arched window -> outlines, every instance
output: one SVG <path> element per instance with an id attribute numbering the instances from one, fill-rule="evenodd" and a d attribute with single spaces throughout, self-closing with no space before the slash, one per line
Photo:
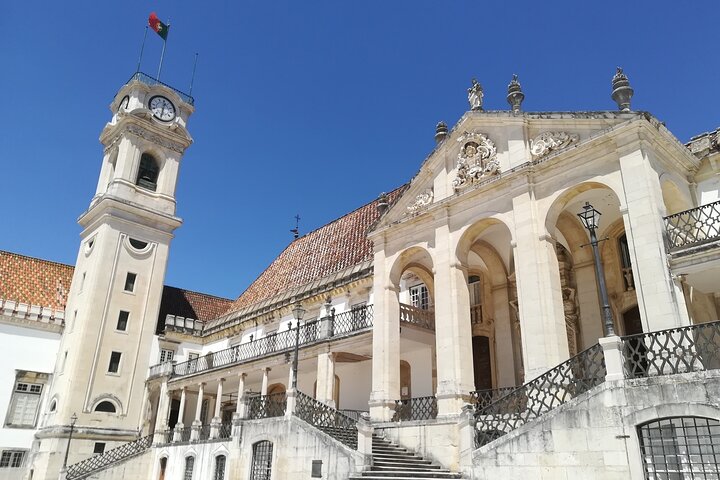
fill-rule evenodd
<path id="1" fill-rule="evenodd" d="M 250 480 L 271 480 L 271 475 L 273 444 L 268 440 L 258 442 L 253 445 L 253 453 Z"/>
<path id="2" fill-rule="evenodd" d="M 628 242 L 626 234 L 624 234 L 618 238 L 618 244 L 619 254 L 624 282 L 624 286 L 626 291 L 634 290 L 634 282 L 631 259 L 629 249 Z"/>
<path id="3" fill-rule="evenodd" d="M 157 182 L 159 171 L 159 166 L 155 158 L 145 152 L 141 157 L 136 184 L 139 186 L 149 190 L 156 191 L 157 187 Z"/>
<path id="4" fill-rule="evenodd" d="M 116 412 L 116 408 L 114 404 L 112 402 L 108 401 L 103 401 L 99 403 L 96 406 L 94 411 L 99 412 L 103 412 L 114 413 Z"/>
<path id="5" fill-rule="evenodd" d="M 218 455 L 215 459 L 215 473 L 213 479 L 216 480 L 225 480 L 225 469 L 226 459 L 225 455 Z M 269 480 L 269 476 L 268 479 Z"/>
<path id="6" fill-rule="evenodd" d="M 183 479 L 186 480 L 192 480 L 193 476 L 194 464 L 195 458 L 192 456 L 188 456 L 185 460 L 185 467 Z"/>
<path id="7" fill-rule="evenodd" d="M 53 399 L 49 407 L 49 412 L 52 413 L 56 411 L 57 407 L 57 400 L 55 399 Z"/>
<path id="8" fill-rule="evenodd" d="M 693 417 L 672 417 L 649 422 L 638 427 L 638 433 L 646 480 L 673 479 L 683 480 L 707 478 L 717 478 L 720 471 L 720 451 L 714 446 L 720 444 L 720 422 L 713 419 Z"/>

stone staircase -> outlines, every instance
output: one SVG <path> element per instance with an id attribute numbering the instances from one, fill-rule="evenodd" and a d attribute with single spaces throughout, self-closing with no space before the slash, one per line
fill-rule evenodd
<path id="1" fill-rule="evenodd" d="M 458 479 L 463 478 L 461 474 L 452 472 L 408 450 L 373 434 L 372 446 L 373 444 L 372 466 L 369 470 L 350 476 L 348 480 L 406 480 L 429 479 Z"/>

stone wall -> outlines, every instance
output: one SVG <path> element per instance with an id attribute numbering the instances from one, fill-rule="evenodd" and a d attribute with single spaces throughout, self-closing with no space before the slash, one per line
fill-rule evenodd
<path id="1" fill-rule="evenodd" d="M 666 376 L 608 382 L 515 431 L 473 452 L 473 472 L 468 472 L 474 480 L 505 478 L 520 478 L 524 480 L 555 479 L 591 480 L 644 479 L 642 458 L 640 454 L 637 426 L 659 418 L 675 416 L 698 416 L 720 420 L 720 370 Z"/>
<path id="2" fill-rule="evenodd" d="M 458 440 L 459 436 L 459 416 L 454 416 L 450 418 L 433 420 L 397 422 L 388 422 L 375 425 L 375 434 L 417 453 L 429 460 L 433 461 L 452 471 L 460 471 L 460 448 Z"/>
<path id="3" fill-rule="evenodd" d="M 104 470 L 98 472 L 89 476 L 87 480 L 120 480 L 127 479 L 148 480 L 151 478 L 150 474 L 153 468 L 153 462 L 154 456 L 152 451 L 149 450 L 139 455 L 120 462 Z"/>

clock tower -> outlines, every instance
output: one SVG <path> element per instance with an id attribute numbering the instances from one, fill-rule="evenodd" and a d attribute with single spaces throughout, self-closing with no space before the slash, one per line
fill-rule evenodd
<path id="1" fill-rule="evenodd" d="M 117 93 L 110 106 L 113 116 L 99 137 L 104 149 L 97 189 L 88 209 L 77 219 L 82 229 L 79 251 L 66 308 L 66 323 L 41 428 L 38 432 L 30 467 L 34 478 L 56 478 L 62 467 L 73 415 L 77 416 L 67 465 L 137 438 L 143 417 L 144 385 L 149 365 L 152 339 L 156 329 L 170 244 L 175 229 L 182 224 L 177 216 L 175 193 L 181 159 L 192 140 L 186 128 L 188 118 L 194 112 L 193 98 L 138 71 Z"/>

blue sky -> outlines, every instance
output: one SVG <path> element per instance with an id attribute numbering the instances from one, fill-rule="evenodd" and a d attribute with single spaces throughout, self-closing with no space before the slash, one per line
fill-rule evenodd
<path id="1" fill-rule="evenodd" d="M 485 87 L 485 109 L 507 109 L 506 87 L 513 73 L 518 73 L 526 96 L 523 108 L 528 111 L 589 110 L 616 109 L 609 95 L 614 66 L 622 64 L 635 89 L 634 109 L 651 111 L 683 141 L 718 126 L 720 67 L 717 61 L 717 3 L 709 1 L 537 2 L 423 1 L 338 1 L 212 2 L 168 1 L 4 2 L 0 9 L 1 90 L 4 94 L 0 124 L 0 177 L 2 184 L 0 249 L 74 264 L 80 230 L 75 220 L 87 207 L 96 186 L 102 152 L 97 136 L 111 116 L 108 106 L 117 90 L 135 70 L 144 27 L 152 10 L 171 27 L 162 79 L 181 90 L 188 90 L 194 53 L 200 53 L 194 91 L 197 109 L 188 126 L 196 142 L 184 156 L 177 195 L 178 214 L 185 220 L 172 245 L 166 284 L 232 297 L 237 296 L 292 239 L 293 215 L 300 213 L 302 233 L 319 227 L 410 179 L 433 146 L 434 125 L 441 119 L 452 125 L 467 109 L 466 90 L 473 76 Z M 155 76 L 162 40 L 150 32 L 141 69 Z"/>

